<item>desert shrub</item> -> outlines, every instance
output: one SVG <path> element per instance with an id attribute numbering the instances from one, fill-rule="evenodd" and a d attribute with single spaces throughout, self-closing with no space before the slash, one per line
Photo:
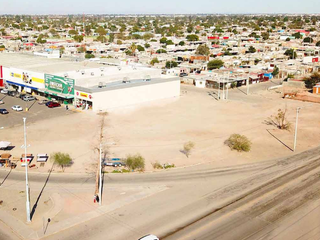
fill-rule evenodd
<path id="1" fill-rule="evenodd" d="M 191 151 L 195 146 L 195 144 L 193 142 L 189 141 L 190 142 L 186 142 L 183 147 L 183 150 L 182 150 L 184 154 L 185 154 L 188 158 L 191 153 Z"/>
<path id="2" fill-rule="evenodd" d="M 73 164 L 72 159 L 69 154 L 60 152 L 56 152 L 51 155 L 51 160 L 60 167 L 61 167 L 62 171 L 64 171 L 65 167 L 69 167 Z"/>
<path id="3" fill-rule="evenodd" d="M 286 130 L 290 130 L 292 125 L 287 119 L 287 109 L 283 110 L 282 109 L 278 109 L 278 111 L 277 115 L 269 117 L 269 120 L 267 121 L 269 125 L 273 125 L 280 129 Z"/>
<path id="4" fill-rule="evenodd" d="M 152 163 L 153 168 L 156 169 L 163 169 L 163 166 L 158 162 L 154 162 L 156 163 Z"/>
<path id="5" fill-rule="evenodd" d="M 137 170 L 143 171 L 145 167 L 145 159 L 139 154 L 135 154 L 137 155 L 128 155 L 126 161 L 125 160 L 126 165 L 129 169 L 134 171 L 134 170 L 138 169 Z"/>
<path id="6" fill-rule="evenodd" d="M 175 166 L 175 164 L 164 164 L 164 168 L 166 169 L 170 168 L 174 168 Z"/>
<path id="7" fill-rule="evenodd" d="M 244 151 L 245 152 L 249 152 L 251 148 L 251 143 L 249 139 L 246 136 L 238 134 L 232 134 L 225 142 L 226 145 L 230 147 L 231 150 L 236 150 L 240 152 Z"/>

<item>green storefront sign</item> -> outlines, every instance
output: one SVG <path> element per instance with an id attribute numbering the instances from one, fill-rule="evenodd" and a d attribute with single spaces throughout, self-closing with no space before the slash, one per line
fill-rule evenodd
<path id="1" fill-rule="evenodd" d="M 52 91 L 63 94 L 67 94 L 74 95 L 74 79 L 71 79 L 63 77 L 47 74 L 45 74 L 45 86 L 47 90 Z"/>

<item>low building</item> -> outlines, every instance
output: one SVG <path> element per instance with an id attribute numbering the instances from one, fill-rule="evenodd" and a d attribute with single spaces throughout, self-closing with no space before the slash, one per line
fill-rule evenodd
<path id="1" fill-rule="evenodd" d="M 81 62 L 69 61 L 58 59 L 48 59 L 34 56 L 17 54 L 1 54 L 0 59 L 0 65 L 3 72 L 2 78 L 7 88 L 21 92 L 44 96 L 50 99 L 54 98 L 55 100 L 65 104 L 74 104 L 75 106 L 96 111 L 114 109 L 167 98 L 180 97 L 180 79 L 177 77 L 169 77 L 163 78 L 160 69 L 156 69 L 140 66 L 121 65 L 117 66 L 108 66 L 100 64 L 96 62 Z"/>

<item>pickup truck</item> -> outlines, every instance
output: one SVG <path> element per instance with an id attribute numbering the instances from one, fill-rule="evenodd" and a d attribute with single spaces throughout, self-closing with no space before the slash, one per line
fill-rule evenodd
<path id="1" fill-rule="evenodd" d="M 108 162 L 104 162 L 104 165 L 107 166 L 118 167 L 125 166 L 125 163 L 120 161 L 114 161 L 110 162 L 111 161 Z"/>

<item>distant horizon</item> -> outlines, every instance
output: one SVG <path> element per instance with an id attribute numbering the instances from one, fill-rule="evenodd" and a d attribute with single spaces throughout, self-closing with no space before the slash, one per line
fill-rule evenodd
<path id="1" fill-rule="evenodd" d="M 196 3 L 189 0 L 163 0 L 160 2 L 151 2 L 147 0 L 135 0 L 137 1 L 123 0 L 120 2 L 108 2 L 101 0 L 91 0 L 90 2 L 82 0 L 57 0 L 53 1 L 39 0 L 2 0 L 2 6 L 0 10 L 0 15 L 78 15 L 82 14 L 91 15 L 221 15 L 272 15 L 315 15 L 320 14 L 320 0 L 306 0 L 302 2 L 301 0 L 269 0 L 268 2 L 260 0 L 249 0 L 240 2 L 236 0 L 223 1 L 213 0 L 202 0 Z"/>

